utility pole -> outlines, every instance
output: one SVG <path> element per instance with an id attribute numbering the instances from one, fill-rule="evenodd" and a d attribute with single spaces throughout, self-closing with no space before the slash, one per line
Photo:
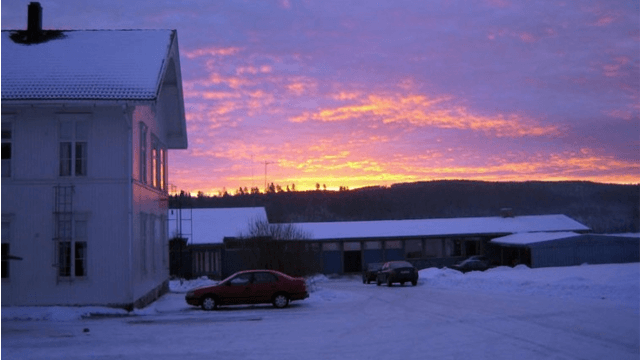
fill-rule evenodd
<path id="1" fill-rule="evenodd" d="M 273 164 L 273 162 L 268 162 L 266 161 L 264 162 L 265 166 L 265 194 L 267 191 L 267 165 L 269 164 Z"/>

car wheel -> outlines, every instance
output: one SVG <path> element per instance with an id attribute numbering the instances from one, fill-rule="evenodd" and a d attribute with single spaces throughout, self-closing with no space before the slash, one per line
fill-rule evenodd
<path id="1" fill-rule="evenodd" d="M 289 299 L 287 295 L 280 293 L 281 294 L 276 294 L 273 299 L 273 303 L 274 307 L 279 308 L 285 308 L 289 303 Z"/>
<path id="2" fill-rule="evenodd" d="M 412 280 L 414 281 L 411 281 L 412 286 L 416 286 L 417 284 L 417 280 Z"/>
<path id="3" fill-rule="evenodd" d="M 380 279 L 378 278 L 376 281 L 377 286 L 381 286 L 381 282 L 382 283 Z"/>
<path id="4" fill-rule="evenodd" d="M 392 287 L 393 283 L 391 278 L 390 276 L 387 280 L 387 283 L 388 287 Z"/>
<path id="5" fill-rule="evenodd" d="M 208 311 L 216 309 L 218 304 L 217 303 L 216 299 L 212 296 L 206 296 L 202 301 L 201 305 L 202 309 Z"/>
<path id="6" fill-rule="evenodd" d="M 366 283 L 369 284 L 370 284 L 371 280 L 369 279 L 367 279 Z"/>

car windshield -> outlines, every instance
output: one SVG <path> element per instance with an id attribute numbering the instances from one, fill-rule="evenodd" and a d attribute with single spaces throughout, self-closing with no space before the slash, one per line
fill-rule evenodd
<path id="1" fill-rule="evenodd" d="M 408 262 L 404 261 L 400 261 L 396 262 L 393 262 L 389 264 L 389 267 L 393 269 L 408 267 L 413 267 L 413 265 Z"/>

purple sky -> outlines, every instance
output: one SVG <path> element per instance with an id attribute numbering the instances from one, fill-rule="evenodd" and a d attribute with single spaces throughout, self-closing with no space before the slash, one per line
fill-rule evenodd
<path id="1" fill-rule="evenodd" d="M 178 189 L 218 193 L 223 187 L 233 194 L 238 187 L 264 187 L 265 162 L 269 162 L 266 181 L 303 190 L 325 183 L 328 189 L 439 179 L 516 180 L 585 180 L 620 183 L 640 183 L 640 1 L 519 1 L 497 0 L 475 1 L 293 1 L 68 1 L 42 1 L 44 29 L 77 29 L 169 28 L 178 30 L 189 142 L 189 150 L 169 152 L 169 182 Z M 25 29 L 28 1 L 2 1 L 2 29 Z"/>

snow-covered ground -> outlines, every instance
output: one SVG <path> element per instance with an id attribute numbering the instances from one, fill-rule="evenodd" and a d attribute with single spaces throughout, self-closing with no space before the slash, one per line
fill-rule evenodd
<path id="1" fill-rule="evenodd" d="M 95 307 L 2 307 L 2 359 L 80 359 L 89 358 L 112 359 L 230 358 L 237 359 L 359 359 L 378 358 L 411 359 L 435 358 L 514 359 L 640 359 L 640 263 L 535 269 L 499 267 L 485 272 L 461 273 L 452 269 L 421 269 L 418 287 L 363 285 L 359 276 L 339 277 L 332 279 L 319 275 L 308 280 L 311 295 L 309 299 L 292 303 L 288 309 L 278 310 L 268 305 L 228 307 L 212 312 L 205 312 L 184 302 L 184 293 L 192 287 L 212 284 L 212 280 L 171 281 L 171 292 L 146 308 L 127 313 L 123 310 Z"/>

